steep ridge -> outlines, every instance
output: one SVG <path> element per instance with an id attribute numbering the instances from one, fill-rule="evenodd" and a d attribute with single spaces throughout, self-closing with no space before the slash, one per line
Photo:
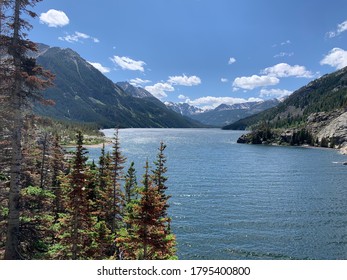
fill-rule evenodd
<path id="1" fill-rule="evenodd" d="M 322 77 L 311 82 L 307 85 L 297 90 L 284 101 L 275 107 L 252 116 L 242 119 L 223 128 L 226 129 L 242 130 L 256 125 L 263 121 L 269 122 L 272 127 L 288 127 L 306 123 L 309 116 L 313 113 L 324 112 L 328 113 L 337 109 L 344 109 L 347 105 L 347 67 L 346 67 L 338 71 L 322 76 Z"/>
<path id="2" fill-rule="evenodd" d="M 324 76 L 311 82 L 305 86 L 296 91 L 283 102 L 275 107 L 260 113 L 238 121 L 230 125 L 224 127 L 224 129 L 232 129 L 237 130 L 252 129 L 258 133 L 257 138 L 255 135 L 244 135 L 239 142 L 248 142 L 255 137 L 257 142 L 285 142 L 302 144 L 308 141 L 303 138 L 299 141 L 297 138 L 299 134 L 309 136 L 310 139 L 309 144 L 345 149 L 347 143 L 347 66 L 345 68 Z M 269 139 L 258 137 L 260 135 L 272 135 Z M 264 129 L 268 131 L 265 134 Z M 268 134 L 271 129 L 272 133 Z"/>
<path id="3" fill-rule="evenodd" d="M 123 127 L 196 127 L 200 125 L 196 122 L 190 121 L 175 113 L 167 109 L 165 105 L 154 97 L 144 98 L 135 97 L 125 91 L 119 86 L 115 84 L 90 64 L 77 53 L 70 49 L 63 49 L 56 47 L 46 47 L 39 54 L 37 58 L 37 62 L 56 75 L 55 85 L 44 92 L 44 96 L 55 101 L 55 106 L 45 106 L 36 104 L 34 109 L 38 114 L 58 119 L 95 123 L 102 127 L 112 127 L 116 126 Z"/>

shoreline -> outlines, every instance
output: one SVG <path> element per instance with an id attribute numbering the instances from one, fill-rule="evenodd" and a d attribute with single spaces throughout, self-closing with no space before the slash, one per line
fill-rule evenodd
<path id="1" fill-rule="evenodd" d="M 100 143 L 92 144 L 83 144 L 83 147 L 90 148 L 102 148 L 103 145 L 108 146 L 106 145 L 111 145 L 113 143 L 111 139 L 105 137 L 105 141 Z M 62 145 L 63 148 L 75 148 L 76 146 L 76 144 L 69 144 L 65 145 Z"/>
<path id="2" fill-rule="evenodd" d="M 83 145 L 84 147 L 91 148 L 102 148 L 103 145 L 108 146 L 106 145 L 111 145 L 113 142 L 110 140 L 104 142 L 103 143 L 95 144 L 89 144 Z"/>

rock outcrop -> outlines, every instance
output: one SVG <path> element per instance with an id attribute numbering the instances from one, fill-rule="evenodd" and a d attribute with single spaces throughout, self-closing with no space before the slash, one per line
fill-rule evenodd
<path id="1" fill-rule="evenodd" d="M 317 133 L 317 137 L 319 141 L 322 141 L 325 137 L 332 147 L 340 148 L 342 152 L 346 153 L 347 151 L 347 112 L 344 112 L 338 116 L 334 118 L 330 116 L 328 119 Z"/>

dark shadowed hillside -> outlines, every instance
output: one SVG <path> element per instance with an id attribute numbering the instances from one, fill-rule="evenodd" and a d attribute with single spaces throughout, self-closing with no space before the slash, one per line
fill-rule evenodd
<path id="1" fill-rule="evenodd" d="M 71 49 L 63 49 L 55 47 L 50 48 L 41 46 L 39 56 L 37 57 L 38 63 L 48 69 L 56 75 L 55 86 L 50 88 L 45 91 L 45 98 L 54 100 L 56 105 L 48 107 L 37 104 L 35 108 L 36 113 L 58 119 L 92 123 L 96 123 L 101 127 L 113 127 L 117 125 L 121 127 L 196 127 L 200 125 L 196 122 L 186 119 L 180 115 L 166 108 L 164 104 L 152 96 L 143 97 L 135 96 L 125 91 L 119 86 L 115 84 Z"/>

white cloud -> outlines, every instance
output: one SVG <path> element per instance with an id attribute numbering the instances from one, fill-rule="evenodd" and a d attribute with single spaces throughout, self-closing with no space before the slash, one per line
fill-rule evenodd
<path id="1" fill-rule="evenodd" d="M 90 36 L 84 33 L 83 33 L 76 31 L 75 33 L 78 38 L 86 39 L 90 38 Z"/>
<path id="2" fill-rule="evenodd" d="M 116 64 L 122 68 L 123 70 L 127 70 L 138 71 L 144 72 L 144 65 L 146 65 L 147 64 L 143 61 L 137 61 L 132 59 L 128 57 L 124 57 L 114 56 L 114 57 L 110 59 Z"/>
<path id="3" fill-rule="evenodd" d="M 93 63 L 93 62 L 86 61 L 90 64 L 95 68 L 101 72 L 102 73 L 108 73 L 110 72 L 110 68 L 102 66 L 100 63 L 96 62 Z"/>
<path id="4" fill-rule="evenodd" d="M 191 76 L 189 77 L 185 75 L 181 76 L 170 76 L 168 82 L 169 83 L 174 85 L 189 86 L 195 86 L 201 84 L 201 80 L 199 77 L 195 76 Z"/>
<path id="5" fill-rule="evenodd" d="M 50 27 L 62 27 L 69 24 L 69 19 L 66 14 L 62 11 L 51 9 L 45 13 L 41 13 L 40 17 L 40 21 L 42 24 L 46 24 Z"/>
<path id="6" fill-rule="evenodd" d="M 146 84 L 152 82 L 149 80 L 143 80 L 139 78 L 135 78 L 137 79 L 132 79 L 129 81 L 131 85 L 136 86 L 134 87 L 142 86 Z"/>
<path id="7" fill-rule="evenodd" d="M 234 57 L 230 57 L 228 63 L 230 65 L 236 62 L 236 59 Z"/>
<path id="8" fill-rule="evenodd" d="M 177 99 L 184 100 L 190 99 L 186 96 L 181 94 L 177 97 L 179 98 Z"/>
<path id="9" fill-rule="evenodd" d="M 293 92 L 291 91 L 279 89 L 261 89 L 260 93 L 260 97 L 272 97 L 279 98 L 287 96 L 291 94 Z"/>
<path id="10" fill-rule="evenodd" d="M 144 88 L 157 98 L 160 99 L 167 97 L 166 91 L 167 92 L 171 92 L 175 90 L 173 86 L 171 84 L 165 83 L 158 83 L 152 86 L 147 86 Z"/>
<path id="11" fill-rule="evenodd" d="M 290 57 L 294 55 L 294 53 L 293 52 L 289 53 L 285 52 L 281 52 L 278 54 L 274 55 L 274 58 L 283 57 L 287 57 L 285 56 Z"/>
<path id="12" fill-rule="evenodd" d="M 347 51 L 344 50 L 339 48 L 333 48 L 320 62 L 321 65 L 329 65 L 336 68 L 336 69 L 340 69 L 346 66 L 347 66 Z"/>
<path id="13" fill-rule="evenodd" d="M 289 40 L 288 40 L 281 42 L 282 43 L 272 45 L 272 47 L 282 46 L 286 45 L 291 44 L 291 41 Z"/>
<path id="14" fill-rule="evenodd" d="M 309 71 L 303 66 L 296 65 L 292 66 L 286 63 L 279 63 L 279 64 L 266 68 L 260 72 L 263 74 L 273 77 L 292 77 L 290 76 L 299 77 L 312 78 L 313 76 L 312 72 Z"/>
<path id="15" fill-rule="evenodd" d="M 220 105 L 221 104 L 226 104 L 231 105 L 241 103 L 250 102 L 254 102 L 263 101 L 263 99 L 257 98 L 252 97 L 247 99 L 241 98 L 226 97 L 222 97 L 206 96 L 207 97 L 203 97 L 193 100 L 188 99 L 186 102 L 191 105 L 197 106 L 202 108 L 203 109 L 213 109 Z"/>
<path id="16" fill-rule="evenodd" d="M 252 75 L 254 76 L 246 77 L 238 77 L 234 80 L 233 84 L 234 90 L 235 91 L 239 88 L 247 90 L 252 90 L 257 87 L 267 86 L 271 85 L 275 85 L 279 83 L 279 79 L 277 77 L 269 76 L 264 76 Z"/>
<path id="17" fill-rule="evenodd" d="M 64 41 L 71 43 L 73 43 L 77 42 L 82 43 L 83 41 L 81 40 L 85 40 L 89 39 L 93 41 L 94 43 L 98 43 L 100 42 L 99 39 L 96 38 L 84 33 L 76 31 L 75 33 L 71 35 L 67 34 L 66 36 L 62 37 L 58 37 L 59 40 Z"/>
<path id="18" fill-rule="evenodd" d="M 340 24 L 338 24 L 337 29 L 335 31 L 331 31 L 327 33 L 327 35 L 330 39 L 331 38 L 338 36 L 342 33 L 346 31 L 347 31 L 347 20 L 345 21 Z"/>
<path id="19" fill-rule="evenodd" d="M 228 79 L 226 78 L 221 78 L 221 82 L 223 83 L 227 83 L 228 81 Z"/>

